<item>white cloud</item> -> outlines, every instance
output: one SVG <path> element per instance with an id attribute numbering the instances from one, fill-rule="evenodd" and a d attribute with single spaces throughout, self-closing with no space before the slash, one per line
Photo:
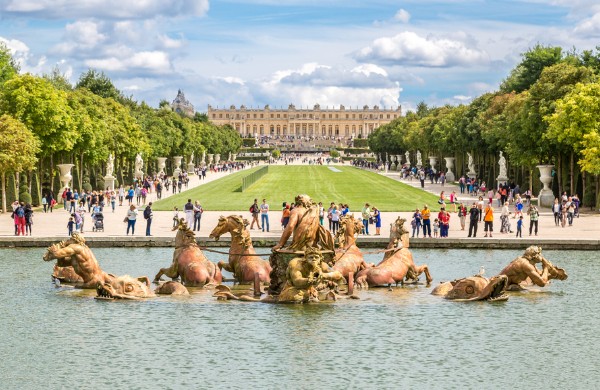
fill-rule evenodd
<path id="1" fill-rule="evenodd" d="M 472 100 L 472 97 L 470 96 L 459 95 L 455 95 L 454 97 L 453 95 L 453 99 L 460 101 L 462 103 L 466 103 Z"/>
<path id="2" fill-rule="evenodd" d="M 600 12 L 595 14 L 590 18 L 585 19 L 578 23 L 574 30 L 576 34 L 588 37 L 596 37 L 600 36 Z"/>
<path id="3" fill-rule="evenodd" d="M 354 54 L 355 59 L 362 62 L 372 62 L 390 65 L 409 65 L 431 67 L 448 67 L 460 65 L 474 65 L 488 62 L 489 58 L 486 52 L 468 46 L 463 42 L 446 38 L 428 37 L 423 37 L 414 32 L 406 31 L 391 37 L 385 37 L 374 40 L 372 44 L 360 50 Z"/>
<path id="4" fill-rule="evenodd" d="M 129 19 L 152 19 L 159 15 L 164 17 L 181 16 L 204 16 L 209 10 L 209 0 L 153 0 L 133 1 L 111 0 L 3 0 L 0 3 L 0 12 L 12 14 L 26 14 L 44 19 L 65 18 L 89 18 L 93 17 L 100 18 Z"/>
<path id="5" fill-rule="evenodd" d="M 410 13 L 403 9 L 399 9 L 394 16 L 393 20 L 403 23 L 408 23 L 410 19 L 411 16 Z"/>
<path id="6" fill-rule="evenodd" d="M 23 42 L 19 40 L 15 39 L 9 39 L 1 37 L 0 38 L 0 42 L 5 44 L 6 46 L 11 52 L 13 56 L 20 56 L 27 55 L 29 52 L 29 47 Z"/>
<path id="7" fill-rule="evenodd" d="M 183 47 L 184 43 L 185 43 L 183 39 L 178 39 L 180 40 L 170 38 L 170 37 L 164 34 L 159 34 L 157 38 L 159 43 L 159 46 L 165 49 L 178 49 L 182 47 Z"/>
<path id="8" fill-rule="evenodd" d="M 86 65 L 93 68 L 104 71 L 119 72 L 131 71 L 146 72 L 153 74 L 162 74 L 169 73 L 172 67 L 167 53 L 160 51 L 145 51 L 135 53 L 130 56 L 125 56 L 120 58 L 114 57 L 95 59 L 90 59 L 85 61 Z"/>

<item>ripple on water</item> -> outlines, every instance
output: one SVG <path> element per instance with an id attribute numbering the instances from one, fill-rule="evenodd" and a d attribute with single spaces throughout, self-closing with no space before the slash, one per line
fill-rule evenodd
<path id="1" fill-rule="evenodd" d="M 184 387 L 251 388 L 269 386 L 275 388 L 389 388 L 393 387 L 440 388 L 513 387 L 521 382 L 549 388 L 592 388 L 600 377 L 595 363 L 599 360 L 597 331 L 600 317 L 595 277 L 600 269 L 591 252 L 548 252 L 546 256 L 569 271 L 569 279 L 536 292 L 512 294 L 508 302 L 456 303 L 430 295 L 430 288 L 414 286 L 358 291 L 361 300 L 346 300 L 319 305 L 275 305 L 214 300 L 211 290 L 193 289 L 190 297 L 162 297 L 145 301 L 107 302 L 93 300 L 94 292 L 52 287 L 50 280 L 52 265 L 41 260 L 43 250 L 0 250 L 4 272 L 0 276 L 1 331 L 0 336 L 0 382 L 3 388 L 59 388 L 85 385 L 124 388 Z M 415 262 L 428 264 L 435 282 L 476 274 L 482 264 L 488 275 L 493 275 L 517 255 L 517 251 L 449 250 L 414 250 Z M 119 274 L 150 275 L 170 263 L 171 249 L 119 249 L 94 250 L 105 271 Z M 369 256 L 366 261 L 377 262 L 379 256 Z"/>

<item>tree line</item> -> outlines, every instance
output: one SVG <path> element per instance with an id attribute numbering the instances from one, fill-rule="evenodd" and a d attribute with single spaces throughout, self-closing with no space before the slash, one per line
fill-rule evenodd
<path id="1" fill-rule="evenodd" d="M 501 83 L 497 91 L 477 96 L 471 103 L 454 106 L 430 107 L 424 102 L 419 103 L 415 111 L 380 127 L 369 136 L 369 147 L 376 153 L 402 154 L 407 150 L 412 153 L 421 150 L 427 165 L 426 155 L 438 157 L 438 169 L 443 167 L 442 157 L 456 157 L 456 171 L 459 177 L 467 172 L 467 151 L 473 155 L 479 177 L 490 185 L 495 182 L 499 152 L 505 152 L 510 180 L 520 184 L 522 188 L 531 188 L 536 194 L 540 187 L 536 165 L 553 163 L 553 190 L 556 196 L 566 190 L 570 195 L 576 193 L 582 198 L 585 206 L 600 208 L 599 186 L 600 164 L 600 50 L 566 51 L 559 47 L 537 45 L 521 55 L 522 60 Z"/>
<path id="2" fill-rule="evenodd" d="M 192 119 L 172 111 L 168 103 L 163 100 L 156 109 L 123 95 L 106 75 L 91 69 L 81 75 L 74 87 L 56 67 L 51 73 L 40 76 L 19 73 L 20 69 L 7 47 L 0 43 L 0 175 L 2 194 L 2 211 L 6 210 L 7 197 L 10 202 L 17 198 L 38 205 L 42 191 L 51 190 L 55 191 L 59 189 L 57 163 L 73 163 L 73 188 L 102 189 L 105 164 L 110 153 L 114 156 L 114 173 L 119 183 L 126 185 L 132 182 L 135 157 L 140 152 L 144 160 L 144 172 L 158 172 L 156 157 L 186 156 L 185 163 L 193 152 L 197 164 L 204 152 L 227 156 L 238 151 L 241 145 L 240 135 L 229 126 L 216 126 L 209 122 L 205 114 L 197 113 Z M 167 164 L 173 163 L 169 157 Z"/>

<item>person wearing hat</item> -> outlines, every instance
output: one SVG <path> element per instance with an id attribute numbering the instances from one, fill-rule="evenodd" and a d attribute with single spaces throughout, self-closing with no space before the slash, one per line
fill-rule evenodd
<path id="1" fill-rule="evenodd" d="M 150 230 L 152 221 L 153 215 L 151 207 L 153 202 L 149 202 L 145 209 L 143 213 L 143 215 L 147 222 L 146 229 L 146 236 L 151 236 Z"/>

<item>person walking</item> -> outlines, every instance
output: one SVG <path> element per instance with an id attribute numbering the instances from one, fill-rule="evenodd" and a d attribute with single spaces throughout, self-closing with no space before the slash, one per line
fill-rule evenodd
<path id="1" fill-rule="evenodd" d="M 470 222 L 468 234 L 468 237 L 476 237 L 477 229 L 478 229 L 479 217 L 480 212 L 479 211 L 477 204 L 477 202 L 474 202 L 471 207 L 469 211 L 469 218 Z"/>
<path id="2" fill-rule="evenodd" d="M 339 220 L 341 213 L 336 205 L 334 205 L 332 210 L 331 213 L 332 219 L 331 217 L 332 227 L 331 232 L 335 237 L 335 235 L 339 228 Z"/>
<path id="3" fill-rule="evenodd" d="M 260 213 L 260 207 L 257 202 L 257 199 L 254 199 L 254 203 L 251 205 L 249 210 L 251 214 L 252 218 L 252 222 L 249 229 L 253 230 L 254 229 L 254 225 L 256 222 L 256 225 L 259 230 L 262 229 L 259 222 L 258 217 Z"/>
<path id="4" fill-rule="evenodd" d="M 265 223 L 266 225 L 266 231 L 269 232 L 269 218 L 268 214 L 269 210 L 269 206 L 266 202 L 266 199 L 263 199 L 262 203 L 260 206 L 261 220 L 262 230 L 264 233 L 265 229 Z"/>
<path id="5" fill-rule="evenodd" d="M 152 202 L 149 202 L 145 209 L 143 213 L 144 218 L 146 221 L 146 236 L 151 236 L 151 226 L 153 217 L 152 208 L 151 210 Z"/>
<path id="6" fill-rule="evenodd" d="M 484 237 L 488 237 L 488 233 L 489 231 L 489 236 L 492 237 L 493 229 L 493 224 L 494 216 L 493 214 L 494 210 L 491 202 L 489 202 L 484 211 L 484 230 L 485 234 Z"/>
<path id="7" fill-rule="evenodd" d="M 458 214 L 461 227 L 461 230 L 465 230 L 466 221 L 466 217 L 468 212 L 463 202 L 461 202 L 458 209 Z"/>
<path id="8" fill-rule="evenodd" d="M 422 222 L 422 217 L 419 209 L 417 207 L 413 215 L 413 217 L 411 222 L 412 232 L 412 238 L 414 238 L 416 232 L 416 237 L 418 238 L 420 233 Z"/>
<path id="9" fill-rule="evenodd" d="M 552 209 L 554 217 L 554 221 L 556 226 L 559 226 L 561 221 L 561 209 L 562 207 L 560 203 L 558 198 L 555 198 L 554 203 L 552 207 Z"/>
<path id="10" fill-rule="evenodd" d="M 132 204 L 129 209 L 127 213 L 127 218 L 126 216 L 125 221 L 128 223 L 127 228 L 127 235 L 129 234 L 130 228 L 132 236 L 134 233 L 136 220 L 137 218 L 137 211 L 136 206 Z"/>
<path id="11" fill-rule="evenodd" d="M 27 203 L 24 208 L 25 225 L 25 229 L 26 235 L 32 235 L 33 214 L 32 206 L 28 203 Z"/>
<path id="12" fill-rule="evenodd" d="M 517 221 L 517 226 L 516 237 L 521 237 L 522 239 L 522 230 L 523 220 L 523 216 L 521 215 Z"/>

